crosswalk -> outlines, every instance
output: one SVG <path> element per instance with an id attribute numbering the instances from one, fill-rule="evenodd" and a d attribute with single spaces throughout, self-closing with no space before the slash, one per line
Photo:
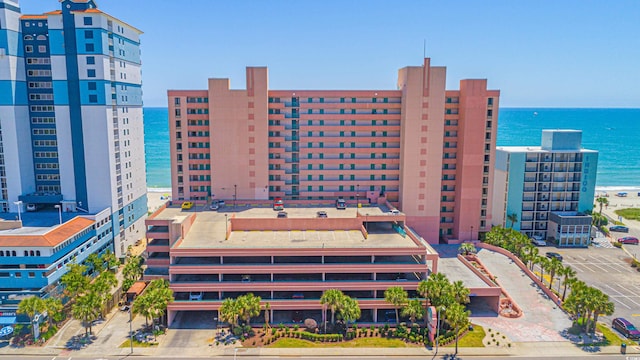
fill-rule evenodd
<path id="1" fill-rule="evenodd" d="M 592 240 L 592 242 L 593 246 L 599 248 L 614 248 L 614 247 L 610 241 L 605 237 L 597 237 Z"/>

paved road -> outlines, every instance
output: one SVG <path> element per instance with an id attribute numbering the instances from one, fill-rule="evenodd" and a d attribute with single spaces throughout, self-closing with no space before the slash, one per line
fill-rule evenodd
<path id="1" fill-rule="evenodd" d="M 507 336 L 510 341 L 522 342 L 539 341 L 569 341 L 563 335 L 563 331 L 571 326 L 571 322 L 566 314 L 553 303 L 522 270 L 518 267 L 507 257 L 498 253 L 482 249 L 477 253 L 480 260 L 497 279 L 500 284 L 523 310 L 524 315 L 516 319 L 508 319 L 500 317 L 472 317 L 472 321 L 488 328 L 499 331 Z"/>
<path id="2" fill-rule="evenodd" d="M 404 355 L 392 356 L 387 355 L 381 356 L 304 356 L 303 359 L 314 360 L 337 359 L 379 360 L 382 359 L 393 359 L 422 360 L 429 359 L 440 360 L 453 359 L 450 353 L 444 353 L 434 357 L 432 354 L 417 356 L 402 356 Z M 620 355 L 582 354 L 568 355 L 556 356 L 552 355 L 546 356 L 518 356 L 518 360 L 533 360 L 542 358 L 550 360 L 560 360 L 569 358 L 574 359 L 581 359 L 587 357 L 596 357 L 603 360 L 617 360 L 621 359 L 634 360 L 640 359 L 637 355 L 628 355 L 627 357 Z M 127 359 L 127 356 L 115 357 L 57 357 L 53 358 L 49 357 L 21 356 L 20 360 L 94 360 L 120 360 Z M 497 357 L 483 356 L 460 355 L 454 359 L 495 359 L 504 358 L 504 356 L 495 356 Z M 232 359 L 233 355 L 225 356 L 209 356 L 208 359 Z M 169 357 L 157 356 L 150 356 L 143 359 L 156 360 L 165 360 Z M 273 356 L 251 356 L 250 359 L 273 359 Z M 190 357 L 180 357 L 180 359 L 187 360 L 200 360 L 204 357 Z M 0 356 L 0 359 L 10 359 L 10 357 Z M 244 357 L 238 354 L 237 358 L 241 359 Z"/>

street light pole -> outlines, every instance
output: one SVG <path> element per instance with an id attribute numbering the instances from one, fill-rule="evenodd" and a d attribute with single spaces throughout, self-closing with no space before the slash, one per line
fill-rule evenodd
<path id="1" fill-rule="evenodd" d="M 361 207 L 360 206 L 359 201 L 359 184 L 355 185 L 357 186 L 356 196 L 357 202 L 357 208 Z"/>
<path id="2" fill-rule="evenodd" d="M 234 360 L 236 360 L 237 352 L 238 352 L 238 348 L 236 348 L 238 347 L 234 348 Z"/>
<path id="3" fill-rule="evenodd" d="M 438 352 L 439 340 L 439 332 L 440 314 L 441 310 L 446 308 L 443 306 L 441 307 L 439 307 L 437 312 L 436 327 L 437 327 L 436 332 L 436 345 L 434 357 Z"/>
<path id="4" fill-rule="evenodd" d="M 237 194 L 237 186 L 238 185 L 234 184 L 234 209 L 236 208 Z"/>
<path id="5" fill-rule="evenodd" d="M 369 214 L 367 212 L 365 215 L 365 229 L 368 234 L 368 218 Z"/>
<path id="6" fill-rule="evenodd" d="M 473 240 L 473 226 L 471 226 L 470 229 L 470 239 L 468 240 Z"/>
<path id="7" fill-rule="evenodd" d="M 54 206 L 57 210 L 58 208 L 59 216 L 59 224 L 62 224 L 62 209 L 61 204 L 60 206 L 59 204 Z"/>
<path id="8" fill-rule="evenodd" d="M 21 209 L 22 201 L 17 201 L 13 203 L 16 205 L 17 205 L 18 213 L 18 220 L 21 221 Z"/>
<path id="9" fill-rule="evenodd" d="M 132 321 L 132 310 L 130 306 L 129 312 L 129 316 L 130 332 L 130 354 L 133 354 L 133 340 Z"/>

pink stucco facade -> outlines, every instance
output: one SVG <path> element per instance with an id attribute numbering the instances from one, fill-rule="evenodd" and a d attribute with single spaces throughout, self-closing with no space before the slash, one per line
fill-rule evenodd
<path id="1" fill-rule="evenodd" d="M 446 67 L 432 66 L 428 57 L 422 65 L 405 67 L 398 71 L 398 90 L 269 90 L 267 67 L 247 67 L 245 90 L 231 89 L 230 79 L 209 79 L 207 90 L 169 90 L 168 95 L 170 125 L 173 199 L 207 201 L 210 196 L 229 201 L 265 200 L 281 197 L 286 201 L 331 202 L 340 196 L 350 202 L 378 203 L 388 201 L 406 214 L 406 223 L 430 243 L 463 241 L 478 238 L 478 233 L 488 231 L 491 223 L 491 195 L 499 94 L 499 90 L 487 90 L 487 80 L 461 80 L 459 90 L 446 90 Z"/>

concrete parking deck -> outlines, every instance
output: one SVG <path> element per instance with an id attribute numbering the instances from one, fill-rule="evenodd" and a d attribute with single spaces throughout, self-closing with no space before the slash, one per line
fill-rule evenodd
<path id="1" fill-rule="evenodd" d="M 488 288 L 489 286 L 457 258 L 457 252 L 459 245 L 432 245 L 435 250 L 437 251 L 440 256 L 438 263 L 439 272 L 444 273 L 450 281 L 462 281 L 467 288 Z"/>

